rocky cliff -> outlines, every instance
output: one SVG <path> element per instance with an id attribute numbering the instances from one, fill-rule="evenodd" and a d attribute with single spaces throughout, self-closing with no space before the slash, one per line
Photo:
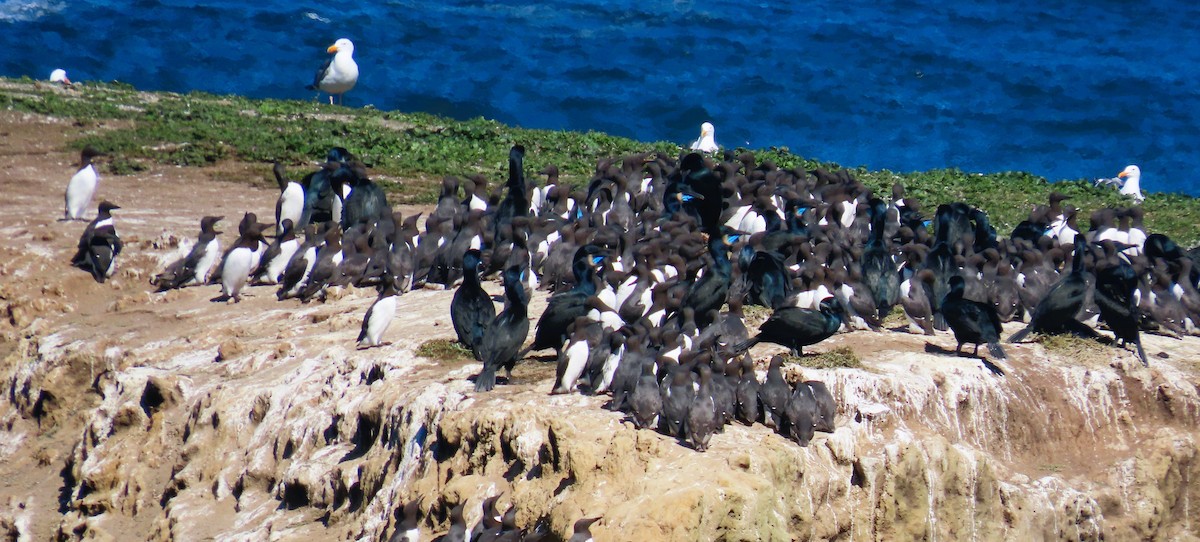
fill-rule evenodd
<path id="1" fill-rule="evenodd" d="M 1189 497 L 1200 496 L 1200 364 L 1198 340 L 1147 336 L 1148 369 L 1129 352 L 1105 346 L 1067 350 L 1034 344 L 1014 346 L 999 375 L 972 358 L 941 354 L 955 343 L 948 333 L 928 338 L 898 331 L 841 333 L 813 351 L 849 346 L 862 361 L 861 369 L 788 367 L 788 377 L 825 380 L 838 403 L 838 428 L 802 448 L 761 426 L 730 426 L 701 454 L 602 409 L 604 397 L 549 395 L 554 365 L 535 358 L 516 367 L 514 383 L 480 395 L 467 380 L 479 364 L 422 358 L 414 350 L 426 340 L 454 338 L 448 318 L 449 291 L 419 290 L 404 295 L 384 347 L 357 351 L 353 341 L 374 293 L 344 289 L 322 304 L 276 301 L 270 289 L 253 288 L 241 304 L 214 303 L 215 285 L 154 295 L 146 280 L 189 247 L 202 215 L 270 214 L 277 193 L 263 182 L 266 166 L 233 164 L 207 169 L 161 168 L 126 177 L 104 177 L 98 196 L 122 204 L 115 221 L 128 246 L 113 280 L 102 285 L 67 264 L 84 223 L 56 222 L 74 157 L 61 150 L 64 136 L 83 129 L 51 118 L 0 113 L 0 187 L 0 335 L 0 533 L 14 540 L 378 540 L 393 534 L 401 504 L 418 498 L 425 535 L 445 531 L 450 507 L 466 500 L 468 521 L 478 518 L 481 499 L 500 494 L 501 509 L 515 504 L 520 526 L 540 525 L 564 539 L 576 518 L 603 515 L 593 530 L 597 540 L 1197 540 L 1200 518 Z M 752 351 L 762 365 L 774 350 L 761 346 Z M 545 295 L 537 294 L 532 314 L 544 307 Z"/>

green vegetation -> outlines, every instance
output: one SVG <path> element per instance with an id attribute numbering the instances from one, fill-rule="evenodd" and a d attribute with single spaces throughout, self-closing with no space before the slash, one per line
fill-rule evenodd
<path id="1" fill-rule="evenodd" d="M 896 304 L 882 322 L 884 328 L 890 329 L 900 327 L 907 327 L 909 322 L 903 308 L 900 304 Z"/>
<path id="2" fill-rule="evenodd" d="M 862 368 L 862 363 L 858 355 L 849 346 L 840 346 L 826 352 L 798 357 L 794 356 L 786 356 L 785 361 L 789 363 L 797 364 L 806 368 L 821 369 L 844 368 Z"/>
<path id="3" fill-rule="evenodd" d="M 753 336 L 753 331 L 758 329 L 771 315 L 773 311 L 769 308 L 758 305 L 745 305 L 743 308 L 743 318 L 746 328 L 751 331 Z M 727 310 L 727 306 L 724 306 L 722 310 Z"/>
<path id="4" fill-rule="evenodd" d="M 458 363 L 475 361 L 473 353 L 469 350 L 455 341 L 444 339 L 435 339 L 423 342 L 416 350 L 416 355 L 423 357 L 442 363 Z"/>
<path id="5" fill-rule="evenodd" d="M 1075 364 L 1094 365 L 1108 365 L 1112 360 L 1116 352 L 1112 348 L 1092 339 L 1082 338 L 1067 334 L 1055 335 L 1047 335 L 1037 334 L 1034 339 L 1048 352 L 1061 357 Z"/>
<path id="6" fill-rule="evenodd" d="M 279 160 L 300 171 L 307 170 L 333 146 L 347 147 L 372 167 L 372 173 L 398 203 L 432 203 L 436 198 L 440 176 L 479 174 L 501 180 L 505 174 L 508 147 L 517 142 L 527 147 L 527 167 L 533 172 L 551 163 L 560 167 L 567 182 L 582 183 L 593 172 L 598 159 L 648 151 L 678 154 L 679 146 L 668 142 L 645 143 L 600 133 L 535 130 L 512 127 L 481 118 L 459 121 L 426 114 L 382 111 L 371 108 L 352 109 L 303 100 L 258 100 L 201 93 L 144 93 L 120 83 L 87 83 L 67 92 L 26 79 L 0 79 L 0 108 L 76 119 L 82 126 L 106 125 L 72 142 L 77 149 L 90 144 L 111 155 L 110 173 L 129 174 L 151 163 L 200 166 L 223 160 L 266 162 Z M 1044 202 L 1053 189 L 1071 195 L 1070 203 L 1081 208 L 1080 227 L 1087 228 L 1087 215 L 1097 208 L 1130 204 L 1113 190 L 1093 189 L 1087 179 L 1054 183 L 1029 173 L 1011 172 L 976 174 L 949 169 L 902 173 L 851 168 L 854 176 L 882 195 L 890 194 L 891 185 L 899 181 L 924 207 L 929 217 L 938 204 L 961 200 L 986 210 L 1002 236 L 1020 222 L 1034 205 Z M 1153 194 L 1145 202 L 1147 230 L 1165 233 L 1188 247 L 1200 241 L 1197 219 L 1200 215 L 1200 200 L 1177 194 Z M 794 154 L 786 147 L 755 150 L 759 161 L 771 160 L 781 167 L 841 169 L 837 164 L 823 163 Z M 1114 172 L 1125 164 L 1112 164 Z"/>

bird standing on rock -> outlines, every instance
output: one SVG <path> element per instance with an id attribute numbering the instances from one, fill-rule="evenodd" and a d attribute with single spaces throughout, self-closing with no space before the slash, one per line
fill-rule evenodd
<path id="1" fill-rule="evenodd" d="M 284 166 L 276 161 L 273 165 L 273 172 L 280 190 L 280 195 L 276 204 L 276 220 L 277 236 L 284 231 L 283 220 L 290 220 L 293 225 L 299 223 L 304 209 L 304 189 L 301 184 L 287 178 Z"/>
<path id="2" fill-rule="evenodd" d="M 986 344 L 992 356 L 999 359 L 1006 359 L 1005 352 L 999 343 L 1002 326 L 994 306 L 964 298 L 965 280 L 960 276 L 951 276 L 949 283 L 950 290 L 942 302 L 942 310 L 947 323 L 954 334 L 957 342 L 955 353 L 959 353 L 963 343 L 972 343 L 976 345 L 973 355 L 977 355 L 979 343 Z"/>
<path id="3" fill-rule="evenodd" d="M 688 442 L 698 452 L 706 451 L 711 437 L 721 423 L 716 414 L 716 408 L 713 392 L 712 372 L 709 366 L 701 364 L 699 368 L 700 372 L 700 383 L 697 392 L 688 408 L 685 429 Z"/>
<path id="4" fill-rule="evenodd" d="M 95 280 L 100 283 L 104 283 L 107 278 L 111 277 L 115 269 L 115 262 L 123 247 L 122 243 L 116 232 L 111 214 L 113 210 L 120 209 L 120 207 L 107 201 L 102 201 L 98 207 L 98 216 L 85 229 L 79 241 L 77 253 L 72 257 L 72 265 L 90 272 Z"/>
<path id="5" fill-rule="evenodd" d="M 214 265 L 221 254 L 219 240 L 216 236 L 222 232 L 215 231 L 215 224 L 224 218 L 220 216 L 207 216 L 202 218 L 200 223 L 201 231 L 197 241 L 186 257 L 170 264 L 162 273 L 157 275 L 151 280 L 151 284 L 155 285 L 160 292 L 191 285 L 205 284 Z"/>
<path id="6" fill-rule="evenodd" d="M 1013 343 L 1021 341 L 1032 332 L 1051 334 L 1071 333 L 1084 337 L 1093 338 L 1099 335 L 1088 326 L 1076 320 L 1076 316 L 1083 307 L 1089 287 L 1091 273 L 1085 270 L 1084 261 L 1087 250 L 1087 242 L 1083 236 L 1076 236 L 1072 263 L 1072 271 L 1059 280 L 1037 304 L 1032 314 L 1029 324 L 1023 329 L 1010 337 L 1006 342 Z"/>
<path id="7" fill-rule="evenodd" d="M 462 256 L 463 281 L 455 292 L 451 302 L 451 318 L 459 343 L 472 350 L 477 360 L 481 361 L 479 347 L 488 326 L 496 315 L 495 308 L 490 297 L 481 286 L 479 276 L 482 266 L 480 250 L 470 249 Z"/>
<path id="8" fill-rule="evenodd" d="M 305 88 L 309 90 L 317 90 L 330 94 L 330 104 L 334 104 L 334 96 L 338 96 L 338 104 L 342 103 L 344 93 L 352 89 L 357 82 L 359 74 L 358 66 L 353 58 L 354 46 L 349 39 L 341 38 L 328 48 L 327 52 L 335 55 L 328 59 L 316 73 L 313 83 Z"/>
<path id="9" fill-rule="evenodd" d="M 761 403 L 764 416 L 764 424 L 778 430 L 782 429 L 786 407 L 791 391 L 782 373 L 783 357 L 776 355 L 771 358 L 765 381 L 758 389 L 758 396 Z"/>
<path id="10" fill-rule="evenodd" d="M 90 145 L 81 150 L 79 167 L 70 180 L 65 192 L 65 205 L 64 220 L 82 220 L 83 214 L 94 196 L 99 180 L 99 176 L 92 159 L 103 155 Z"/>
<path id="11" fill-rule="evenodd" d="M 788 347 L 793 355 L 802 355 L 802 348 L 822 341 L 833 335 L 841 326 L 843 321 L 841 303 L 834 298 L 828 298 L 820 302 L 820 311 L 797 307 L 784 307 L 777 310 L 761 325 L 756 336 L 733 347 L 735 352 L 740 353 L 763 341 Z"/>
<path id="12" fill-rule="evenodd" d="M 785 415 L 787 431 L 787 435 L 803 447 L 807 447 L 814 434 L 816 422 L 819 417 L 816 400 L 811 387 L 803 382 L 799 382 L 785 407 Z"/>
<path id="13" fill-rule="evenodd" d="M 221 272 L 222 295 L 213 301 L 223 301 L 231 299 L 236 303 L 241 301 L 241 291 L 249 279 L 250 273 L 254 266 L 254 252 L 264 240 L 262 233 L 264 225 L 255 223 L 248 226 L 225 259 Z"/>
<path id="14" fill-rule="evenodd" d="M 364 316 L 360 333 L 357 339 L 358 348 L 366 348 L 384 345 L 382 338 L 394 317 L 395 313 L 398 293 L 395 282 L 390 274 L 385 273 L 381 283 L 378 297 Z"/>
<path id="15" fill-rule="evenodd" d="M 510 380 L 512 370 L 517 360 L 520 349 L 528 335 L 529 327 L 528 314 L 528 301 L 522 282 L 523 269 L 518 266 L 511 266 L 504 271 L 504 286 L 508 307 L 504 310 L 491 322 L 480 341 L 479 354 L 485 365 L 476 380 L 475 387 L 477 392 L 490 391 L 494 388 L 496 381 L 496 370 L 501 367 L 505 368 Z"/>
<path id="16" fill-rule="evenodd" d="M 662 397 L 657 381 L 653 372 L 653 364 L 648 359 L 642 367 L 642 371 L 634 390 L 630 398 L 633 422 L 638 429 L 650 427 L 656 417 L 660 415 L 663 406 Z"/>

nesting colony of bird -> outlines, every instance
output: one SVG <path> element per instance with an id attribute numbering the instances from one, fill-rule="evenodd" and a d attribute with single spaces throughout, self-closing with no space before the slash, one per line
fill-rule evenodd
<path id="1" fill-rule="evenodd" d="M 1199 275 L 1194 258 L 1165 236 L 1143 232 L 1141 207 L 1097 209 L 1086 232 L 1077 225 L 1078 211 L 1056 192 L 1006 237 L 999 236 L 983 211 L 960 201 L 940 204 L 929 218 L 899 184 L 885 200 L 845 171 L 784 169 L 748 153 L 714 156 L 713 127 L 706 123 L 693 151 L 678 157 L 649 153 L 599 160 L 594 174 L 581 187 L 561 183 L 554 165 L 527 179 L 521 145 L 509 150 L 507 181 L 491 191 L 486 176 L 445 177 L 436 207 L 424 218 L 392 212 L 382 189 L 369 179 L 367 167 L 345 148 L 330 149 L 323 166 L 296 182 L 276 163 L 280 194 L 273 222 L 263 223 L 253 211 L 242 216 L 234 244 L 222 252 L 216 227 L 225 217 L 203 216 L 194 249 L 150 280 L 157 291 L 219 283 L 218 301 L 238 302 L 246 287 L 273 286 L 278 300 L 323 301 L 329 287 L 374 287 L 379 295 L 363 318 L 358 347 L 381 346 L 401 294 L 421 286 L 456 288 L 449 312 L 458 340 L 483 366 L 473 379 L 476 392 L 490 392 L 533 352 L 554 351 L 558 371 L 548 393 L 609 394 L 608 409 L 625 412 L 637 428 L 655 428 L 702 452 L 727 423 L 763 423 L 805 447 L 816 431 L 833 431 L 838 404 L 821 381 L 786 382 L 783 356 L 771 357 L 763 379 L 752 349 L 764 342 L 784 346 L 793 356 L 845 329 L 885 333 L 884 320 L 899 306 L 909 324 L 890 330 L 935 335 L 935 330 L 953 332 L 958 356 L 964 345 L 985 345 L 990 359 L 980 361 L 1000 377 L 1004 374 L 1003 322 L 1026 322 L 1007 342 L 1022 341 L 1032 333 L 1073 335 L 1113 342 L 1096 330 L 1102 326 L 1147 364 L 1139 333 L 1191 334 L 1200 315 Z M 112 212 L 120 207 L 105 200 L 81 237 L 73 263 L 101 282 L 112 275 L 122 248 Z M 100 154 L 87 147 L 65 193 L 64 220 L 81 220 L 100 179 L 91 161 Z M 772 314 L 754 333 L 746 328 L 744 306 L 765 306 Z M 527 308 L 533 295 L 548 295 L 548 306 L 534 321 Z M 498 278 L 503 283 L 502 307 L 483 289 L 484 282 Z M 349 89 L 319 77 L 315 86 L 337 95 Z M 331 49 L 348 58 L 353 46 L 341 41 Z M 337 57 L 322 73 L 337 72 Z"/>
<path id="2" fill-rule="evenodd" d="M 678 158 L 650 153 L 602 160 L 585 186 L 560 184 L 556 166 L 543 169 L 544 182 L 526 179 L 523 146 L 510 149 L 508 181 L 492 192 L 485 176 L 445 177 L 436 207 L 423 220 L 394 213 L 362 162 L 344 148 L 331 148 L 322 167 L 296 182 L 278 165 L 273 169 L 281 191 L 272 223 L 261 223 L 254 212 L 244 214 L 233 246 L 222 252 L 216 227 L 223 217 L 203 216 L 193 250 L 150 280 L 158 290 L 219 283 L 218 301 L 239 301 L 245 286 L 274 286 L 278 299 L 323 300 L 328 287 L 374 287 L 380 294 L 363 318 L 358 347 L 381 346 L 401 293 L 423 286 L 457 287 L 449 311 L 458 340 L 484 366 L 473 382 L 478 393 L 491 390 L 532 352 L 553 350 L 558 365 L 551 393 L 610 394 L 609 409 L 626 412 L 637 427 L 655 427 L 702 452 L 725 424 L 763 422 L 805 446 L 815 430 L 832 431 L 837 406 L 822 382 L 787 383 L 780 372 L 784 358 L 773 357 L 762 382 L 750 349 L 762 341 L 785 346 L 793 356 L 846 328 L 884 332 L 884 320 L 899 305 L 914 332 L 952 331 L 959 355 L 963 344 L 988 346 L 987 368 L 1002 376 L 1002 322 L 1028 322 L 1009 342 L 1037 333 L 1103 338 L 1095 329 L 1103 322 L 1120 346 L 1131 345 L 1146 364 L 1139 333 L 1191 334 L 1200 306 L 1194 258 L 1163 235 L 1143 232 L 1141 207 L 1096 210 L 1087 232 L 1077 226 L 1077 210 L 1056 192 L 1005 238 L 1000 238 L 983 211 L 958 201 L 938 206 L 930 221 L 898 184 L 887 202 L 845 172 L 788 170 L 756 161 L 752 153 L 715 158 L 695 151 Z M 81 238 L 73 263 L 103 282 L 113 271 L 122 248 L 111 212 L 120 208 L 105 200 Z M 87 148 L 66 192 L 64 219 L 80 219 L 96 188 L 95 150 Z M 771 316 L 752 334 L 743 321 L 746 304 L 770 308 Z M 499 310 L 482 284 L 495 276 L 504 284 L 503 306 Z M 549 296 L 547 307 L 532 326 L 528 301 L 540 292 Z M 707 125 L 698 146 L 713 133 Z"/>

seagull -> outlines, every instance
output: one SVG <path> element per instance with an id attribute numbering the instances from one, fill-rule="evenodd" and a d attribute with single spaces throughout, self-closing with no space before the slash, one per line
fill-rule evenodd
<path id="1" fill-rule="evenodd" d="M 65 70 L 60 68 L 52 71 L 48 80 L 53 83 L 58 83 L 65 87 L 73 86 L 73 84 L 68 78 Z"/>
<path id="2" fill-rule="evenodd" d="M 1136 165 L 1128 165 L 1125 169 L 1118 174 L 1118 178 L 1125 179 L 1120 191 L 1121 195 L 1131 196 L 1137 204 L 1143 203 L 1144 197 L 1140 189 L 1140 168 Z"/>
<path id="3" fill-rule="evenodd" d="M 327 49 L 327 53 L 334 53 L 333 57 L 327 59 L 323 66 L 316 72 L 313 84 L 305 87 L 309 90 L 316 90 L 330 94 L 330 104 L 334 104 L 334 95 L 338 95 L 338 103 L 342 103 L 342 95 L 353 88 L 357 81 L 359 72 L 358 67 L 353 58 L 354 46 L 349 39 L 341 38 Z"/>
<path id="4" fill-rule="evenodd" d="M 712 123 L 708 122 L 704 122 L 701 126 L 701 132 L 700 136 L 690 147 L 690 149 L 702 152 L 709 153 L 716 152 L 719 148 L 715 140 L 715 129 Z"/>

